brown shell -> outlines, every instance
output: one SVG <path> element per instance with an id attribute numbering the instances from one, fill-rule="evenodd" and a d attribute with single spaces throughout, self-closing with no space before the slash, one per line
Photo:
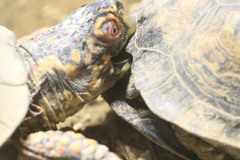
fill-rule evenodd
<path id="1" fill-rule="evenodd" d="M 240 148 L 240 81 L 240 1 L 212 0 L 179 0 L 175 1 L 169 0 L 145 0 L 134 14 L 135 20 L 137 24 L 137 29 L 127 48 L 128 52 L 133 55 L 132 76 L 135 86 L 152 112 L 154 112 L 157 116 L 178 126 L 193 134 L 197 135 L 205 139 L 212 144 L 223 149 L 231 155 L 240 158 L 238 152 Z"/>

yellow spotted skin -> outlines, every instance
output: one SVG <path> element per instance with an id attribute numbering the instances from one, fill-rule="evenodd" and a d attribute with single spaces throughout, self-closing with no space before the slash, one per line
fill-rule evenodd
<path id="1" fill-rule="evenodd" d="M 27 82 L 30 93 L 29 101 L 30 101 L 29 109 L 25 118 L 13 137 L 13 139 L 18 139 L 19 131 L 23 138 L 20 140 L 20 146 L 21 154 L 19 158 L 24 160 L 28 159 L 60 159 L 65 160 L 69 159 L 73 160 L 77 159 L 108 160 L 117 160 L 120 158 L 109 151 L 107 147 L 100 145 L 95 140 L 86 139 L 83 135 L 72 132 L 53 131 L 43 132 L 38 131 L 56 130 L 56 124 L 63 121 L 68 117 L 76 113 L 89 101 L 97 97 L 109 88 L 127 72 L 130 67 L 130 59 L 123 59 L 117 62 L 113 62 L 112 58 L 118 55 L 133 31 L 125 17 L 124 18 L 123 6 L 121 2 L 114 0 L 99 0 L 76 10 L 72 13 L 62 22 L 50 28 L 39 31 L 20 40 L 18 46 L 18 51 L 22 56 L 29 74 Z M 117 29 L 122 30 L 114 34 L 111 30 L 116 31 Z M 111 29 L 116 26 L 118 28 Z M 98 34 L 102 35 L 99 38 Z"/>
<path id="2" fill-rule="evenodd" d="M 27 115 L 20 128 L 23 134 L 26 135 L 31 132 L 42 130 L 56 129 L 56 124 L 63 121 L 69 116 L 73 115 L 83 107 L 85 103 L 97 97 L 110 87 L 127 72 L 130 65 L 128 60 L 123 61 L 123 63 L 114 63 L 111 58 L 117 56 L 132 32 L 128 23 L 124 15 L 122 3 L 115 0 L 100 0 L 85 6 L 75 11 L 71 14 L 62 22 L 57 25 L 42 32 L 40 31 L 31 37 L 24 38 L 19 44 L 20 53 L 24 58 L 29 73 L 28 82 L 27 82 L 31 93 L 29 109 Z M 101 26 L 110 21 L 116 23 L 121 30 L 117 36 L 107 35 Z"/>
<path id="3" fill-rule="evenodd" d="M 78 160 L 82 159 L 103 160 L 121 160 L 115 153 L 109 152 L 108 148 L 103 145 L 98 144 L 95 140 L 86 138 L 82 134 L 69 131 L 65 132 L 61 131 L 48 131 L 46 132 L 40 132 L 34 133 L 29 135 L 27 139 L 21 141 L 20 159 L 26 159 L 26 154 L 28 159 L 40 159 L 38 160 L 45 159 L 65 159 Z"/>

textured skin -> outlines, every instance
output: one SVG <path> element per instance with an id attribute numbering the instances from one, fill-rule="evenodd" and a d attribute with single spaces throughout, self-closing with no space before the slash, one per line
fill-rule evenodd
<path id="1" fill-rule="evenodd" d="M 45 133 L 36 131 L 45 130 L 56 129 L 56 124 L 63 121 L 69 116 L 73 115 L 82 108 L 84 104 L 100 95 L 109 88 L 127 72 L 130 66 L 130 59 L 118 59 L 118 63 L 111 59 L 117 56 L 133 31 L 127 18 L 124 14 L 122 2 L 114 0 L 100 0 L 85 6 L 75 11 L 71 14 L 62 22 L 47 30 L 41 31 L 31 37 L 27 37 L 20 42 L 18 46 L 19 52 L 22 57 L 28 72 L 27 84 L 30 91 L 26 90 L 26 77 L 24 83 L 25 90 L 21 89 L 21 93 L 25 91 L 30 93 L 30 98 L 27 93 L 21 102 L 30 102 L 27 114 L 19 128 L 21 133 L 27 140 L 22 141 L 24 159 L 90 159 L 120 159 L 114 154 L 109 152 L 105 147 L 98 145 L 95 141 L 86 139 L 81 135 L 69 132 L 65 133 L 61 132 L 49 132 Z M 48 145 L 46 141 L 55 145 L 65 140 L 69 134 L 71 139 L 67 145 L 60 148 L 55 148 Z M 4 76 L 10 82 L 15 82 L 10 77 Z M 12 138 L 17 139 L 17 131 Z M 6 136 L 3 136 L 1 141 L 6 141 Z M 0 93 L 5 94 L 5 93 L 0 88 Z M 32 131 L 37 133 L 29 135 Z M 4 72 L 8 73 L 6 67 Z M 5 74 L 0 73 L 0 77 Z M 16 45 L 11 47 L 15 49 Z M 16 90 L 17 86 L 12 88 Z M 57 142 L 53 142 L 54 138 Z M 16 105 L 11 107 L 18 107 Z M 12 130 L 17 128 L 10 128 Z"/>
<path id="2" fill-rule="evenodd" d="M 108 148 L 106 146 L 98 144 L 95 140 L 86 138 L 81 134 L 70 131 L 65 132 L 61 131 L 49 131 L 45 132 L 39 132 L 30 134 L 26 140 L 21 141 L 20 155 L 20 159 L 25 160 L 27 155 L 28 160 L 32 159 L 36 160 L 49 159 L 49 160 L 54 159 L 64 159 L 78 160 L 82 159 L 101 160 L 120 160 L 120 158 L 113 153 L 109 152 Z"/>
<path id="3" fill-rule="evenodd" d="M 240 98 L 239 86 L 240 82 L 240 38 L 239 34 L 240 22 L 240 1 L 212 0 L 145 0 L 133 15 L 137 24 L 137 29 L 127 48 L 128 52 L 133 55 L 133 63 L 131 73 L 131 78 L 136 88 L 140 93 L 145 102 L 151 111 L 159 117 L 180 127 L 187 131 L 204 139 L 209 143 L 230 155 L 235 159 L 240 159 L 239 153 L 240 149 Z"/>
<path id="4" fill-rule="evenodd" d="M 95 98 L 113 85 L 118 79 L 122 77 L 129 67 L 129 61 L 124 61 L 121 63 L 114 63 L 110 59 L 118 54 L 131 33 L 129 27 L 124 18 L 123 7 L 121 3 L 113 0 L 101 0 L 85 6 L 75 11 L 59 24 L 51 28 L 47 31 L 36 35 L 32 38 L 26 40 L 19 45 L 20 51 L 24 58 L 27 67 L 29 71 L 28 85 L 31 93 L 31 102 L 28 113 L 21 127 L 23 133 L 26 134 L 33 131 L 56 129 L 56 123 L 64 121 L 67 117 L 72 115 L 81 109 L 86 102 Z M 102 27 L 105 22 L 113 21 L 117 23 L 121 30 L 119 36 L 112 38 L 108 42 L 109 36 L 103 35 Z"/>
<path id="5" fill-rule="evenodd" d="M 179 160 L 183 159 L 188 160 L 198 160 L 198 157 L 193 153 L 189 151 L 180 143 L 175 135 L 175 133 L 172 129 L 171 124 L 165 121 L 152 113 L 143 101 L 139 101 L 138 99 L 127 99 L 125 95 L 126 91 L 126 87 L 128 83 L 128 77 L 124 77 L 124 78 L 117 82 L 115 86 L 107 91 L 107 92 L 103 94 L 104 99 L 109 103 L 112 108 L 118 115 L 120 117 L 129 123 L 141 133 L 159 146 L 166 151 L 164 155 L 161 155 L 163 160 L 172 160 L 170 159 Z"/>

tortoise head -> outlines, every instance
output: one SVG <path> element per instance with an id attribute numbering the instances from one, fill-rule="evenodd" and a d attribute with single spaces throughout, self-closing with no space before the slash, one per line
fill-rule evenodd
<path id="1" fill-rule="evenodd" d="M 124 75 L 130 66 L 129 59 L 124 59 L 117 62 L 113 60 L 120 52 L 130 35 L 134 33 L 134 28 L 131 24 L 129 19 L 125 16 L 122 3 L 115 0 L 100 0 L 80 8 L 72 13 L 62 22 L 51 28 L 46 33 L 41 33 L 19 45 L 26 51 L 24 57 L 30 64 L 30 75 L 31 85 L 36 86 L 41 86 L 41 90 L 46 90 L 45 93 L 49 93 L 54 92 L 48 87 L 44 87 L 43 81 L 49 80 L 50 86 L 59 86 L 59 84 L 66 84 L 66 86 L 61 86 L 57 93 L 59 94 L 69 92 L 81 97 L 85 102 L 96 97 L 112 86 L 116 81 Z"/>
<path id="2" fill-rule="evenodd" d="M 70 78 L 74 79 L 74 83 L 83 84 L 88 87 L 88 92 L 97 92 L 90 95 L 98 95 L 108 88 L 125 73 L 130 66 L 129 60 L 122 60 L 122 62 L 114 62 L 112 58 L 117 56 L 127 41 L 130 35 L 132 35 L 134 31 L 134 27 L 131 22 L 128 16 L 125 15 L 123 5 L 121 2 L 114 0 L 100 0 L 85 6 L 73 12 L 66 20 L 61 23 L 59 27 L 62 31 L 63 34 L 66 33 L 67 37 L 63 38 L 68 42 L 63 46 L 62 50 L 68 50 L 69 55 L 68 58 L 62 59 L 63 62 L 68 61 L 71 56 L 71 64 L 77 66 L 77 69 L 70 69 Z"/>
<path id="3" fill-rule="evenodd" d="M 87 53 L 102 54 L 108 54 L 114 56 L 118 54 L 130 35 L 133 33 L 133 28 L 129 22 L 130 22 L 124 12 L 122 3 L 118 1 L 114 0 L 99 0 L 99 1 L 92 3 L 81 8 L 73 12 L 61 25 L 61 29 L 66 32 L 70 33 L 68 38 L 71 40 L 72 45 L 78 48 Z"/>

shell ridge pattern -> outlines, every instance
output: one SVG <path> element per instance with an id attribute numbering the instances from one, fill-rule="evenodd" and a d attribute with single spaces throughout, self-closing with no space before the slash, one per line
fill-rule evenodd
<path id="1" fill-rule="evenodd" d="M 185 36 L 180 36 L 177 40 L 176 44 L 171 44 L 174 45 L 174 49 L 171 51 L 172 53 L 171 55 L 179 54 L 178 52 L 179 48 L 181 48 L 185 47 L 184 43 L 186 43 L 187 44 L 189 40 L 190 40 L 192 35 L 199 31 L 204 30 L 205 22 L 206 24 L 208 20 L 208 23 L 211 22 L 211 18 L 213 19 L 214 18 L 213 14 L 212 17 L 205 18 L 207 15 L 207 13 L 209 13 L 217 7 L 215 6 L 208 6 L 210 5 L 209 3 L 211 2 L 206 1 L 206 3 L 204 3 L 196 9 L 198 11 L 193 10 L 192 13 L 193 11 L 192 15 L 195 12 L 203 12 L 204 14 L 200 16 L 198 15 L 194 15 L 188 24 L 184 24 L 186 25 L 183 29 L 185 30 L 181 31 L 184 33 L 180 34 Z M 196 1 L 195 5 L 199 4 Z M 194 25 L 190 24 L 192 23 L 196 23 Z M 187 33 L 184 32 L 187 30 Z M 184 39 L 182 38 L 180 37 L 184 37 Z M 196 18 L 193 17 L 196 16 Z M 189 16 L 188 18 L 190 18 Z M 201 11 L 202 10 L 204 11 Z"/>
<path id="2" fill-rule="evenodd" d="M 156 52 L 161 54 L 165 56 L 168 56 L 169 58 L 170 55 L 163 53 L 165 52 L 160 52 L 159 50 L 151 48 L 146 48 L 141 46 L 137 43 L 137 39 L 135 37 L 134 42 L 134 44 L 137 49 L 139 50 L 143 50 L 144 52 L 144 50 L 149 51 Z M 140 30 L 139 32 L 138 30 L 142 29 L 139 27 L 138 29 L 137 27 L 135 34 L 138 35 L 139 35 Z"/>
<path id="3" fill-rule="evenodd" d="M 205 68 L 205 73 L 209 73 L 207 74 L 211 77 L 210 80 L 214 80 L 212 82 L 217 84 L 219 88 L 223 88 L 224 86 L 222 85 L 225 85 L 221 83 L 217 77 L 218 76 L 213 74 L 215 73 L 210 72 L 205 66 L 203 69 Z M 208 97 L 214 93 L 214 89 L 216 92 L 216 89 L 214 88 L 211 89 L 211 88 L 207 89 L 204 90 L 207 90 L 205 91 L 210 90 L 209 93 L 205 93 L 207 92 L 204 93 L 209 96 L 206 97 Z M 199 89 L 204 89 L 204 87 L 200 88 L 201 87 L 196 87 Z M 206 85 L 204 86 L 208 87 L 211 85 Z M 218 97 L 216 94 L 214 97 Z M 209 83 L 209 79 L 208 82 L 206 83 Z M 216 84 L 215 86 L 217 87 Z M 212 93 L 211 91 L 212 89 Z M 225 108 L 226 110 L 226 107 Z"/>
<path id="4" fill-rule="evenodd" d="M 140 34 L 142 31 L 143 23 L 147 23 L 145 24 L 148 25 L 147 22 L 150 20 L 146 21 L 145 22 L 144 17 L 141 17 L 139 18 L 137 14 L 135 18 L 135 19 L 141 22 L 137 22 L 137 26 L 140 26 L 138 27 L 137 27 L 135 33 L 135 37 L 139 37 L 137 38 L 134 38 L 134 43 L 135 47 L 139 50 L 143 50 L 155 52 L 159 53 L 165 56 L 171 56 L 163 52 L 159 51 L 159 48 L 155 49 L 153 45 L 153 47 L 145 47 L 138 43 L 138 39 L 142 39 L 140 37 L 141 37 L 140 35 L 142 34 Z M 141 23 L 141 26 L 138 24 Z M 150 17 L 147 18 L 151 19 Z M 141 18 L 143 19 L 142 21 Z M 137 53 L 136 56 L 138 55 Z M 134 54 L 133 52 L 132 54 Z M 129 46 L 128 47 L 129 49 Z"/>
<path id="5" fill-rule="evenodd" d="M 226 114 L 232 117 L 233 117 L 233 116 L 226 112 L 221 112 L 224 114 Z M 181 56 L 177 56 L 179 57 L 175 59 L 181 58 Z M 219 102 L 215 102 L 215 107 L 216 105 L 216 104 Z M 197 87 L 199 89 L 202 87 Z M 212 94 L 210 91 L 209 94 Z M 189 68 L 191 67 L 187 67 L 185 68 Z M 218 113 L 219 111 L 218 109 L 218 111 L 216 110 Z M 186 69 L 185 72 L 186 74 Z M 236 118 L 238 119 L 237 116 Z M 223 13 L 222 15 L 224 15 Z M 183 64 L 182 66 L 184 66 Z M 207 97 L 209 97 L 208 95 Z M 219 104 L 218 106 L 220 106 Z M 182 68 L 181 67 L 181 69 L 182 69 Z M 179 68 L 179 70 L 180 70 L 180 69 Z M 206 72 L 205 71 L 205 73 L 206 73 Z M 189 83 L 188 84 L 189 86 Z M 208 87 L 208 86 L 207 85 L 207 87 Z M 194 90 L 195 90 L 195 89 L 194 88 Z M 207 89 L 206 88 L 206 90 L 207 90 Z M 198 93 L 198 95 L 199 95 L 199 94 Z M 216 95 L 215 96 L 216 98 Z M 233 105 L 233 107 L 234 107 L 234 106 Z M 235 105 L 235 107 L 236 107 L 236 106 Z M 226 108 L 226 107 L 225 106 L 225 108 Z"/>
<path id="6" fill-rule="evenodd" d="M 194 95 L 193 92 L 192 92 L 188 89 L 192 95 Z M 190 35 L 194 34 L 192 33 L 188 34 Z M 212 9 L 215 8 L 217 7 L 212 7 Z M 177 71 L 174 72 L 177 74 Z M 187 36 L 185 37 L 189 37 L 191 36 Z M 181 47 L 182 45 L 183 44 L 180 45 Z M 186 85 L 185 86 L 187 89 Z M 178 78 L 180 78 L 179 76 Z M 210 12 L 210 11 L 209 10 L 209 12 Z M 201 16 L 201 18 L 202 18 L 202 17 Z M 205 23 L 205 22 L 204 21 L 204 23 Z M 183 41 L 184 43 L 184 40 Z M 185 45 L 183 45 L 183 46 L 184 46 Z M 175 53 L 176 53 L 176 52 L 175 51 Z M 181 58 L 181 57 L 180 56 L 180 58 Z M 178 59 L 177 58 L 177 60 L 178 60 Z M 173 66 L 174 66 L 174 65 L 173 64 Z"/>
<path id="7" fill-rule="evenodd" d="M 150 7 L 153 1 L 148 1 L 146 6 L 143 5 L 137 13 L 136 21 L 141 18 L 139 15 L 147 16 L 145 25 L 140 24 L 128 47 L 129 52 L 133 54 L 133 62 L 132 75 L 134 79 L 136 87 L 151 110 L 161 118 L 173 123 L 194 134 L 207 139 L 213 144 L 216 142 L 223 144 L 220 148 L 224 148 L 224 145 L 239 149 L 239 137 L 240 111 L 239 107 L 240 99 L 239 85 L 240 81 L 239 52 L 239 18 L 240 7 L 236 1 L 216 1 L 212 0 L 208 1 L 183 1 L 159 1 L 155 0 L 155 5 L 158 3 L 160 7 Z M 154 20 L 158 22 L 157 26 L 161 26 L 163 39 L 160 43 L 164 43 L 164 49 L 159 48 L 152 50 L 152 46 L 150 46 L 151 38 L 147 41 L 151 31 L 150 25 L 155 24 Z M 156 10 L 148 12 L 149 7 Z M 166 2 L 176 6 L 168 6 Z M 172 14 L 177 12 L 176 7 L 180 14 Z M 173 10 L 166 10 L 167 6 Z M 214 131 L 209 133 L 209 128 Z M 151 17 L 152 12 L 156 16 Z M 159 9 L 159 13 L 154 12 Z M 162 46 L 158 43 L 157 47 Z"/>
<path id="8" fill-rule="evenodd" d="M 168 85 L 169 82 L 173 80 L 173 78 L 177 78 L 176 77 L 175 75 L 172 75 L 162 83 L 160 84 L 162 85 L 159 85 L 153 89 L 146 91 L 144 91 L 142 92 L 148 94 L 158 90 L 161 88 L 163 88 L 163 87 Z"/>

